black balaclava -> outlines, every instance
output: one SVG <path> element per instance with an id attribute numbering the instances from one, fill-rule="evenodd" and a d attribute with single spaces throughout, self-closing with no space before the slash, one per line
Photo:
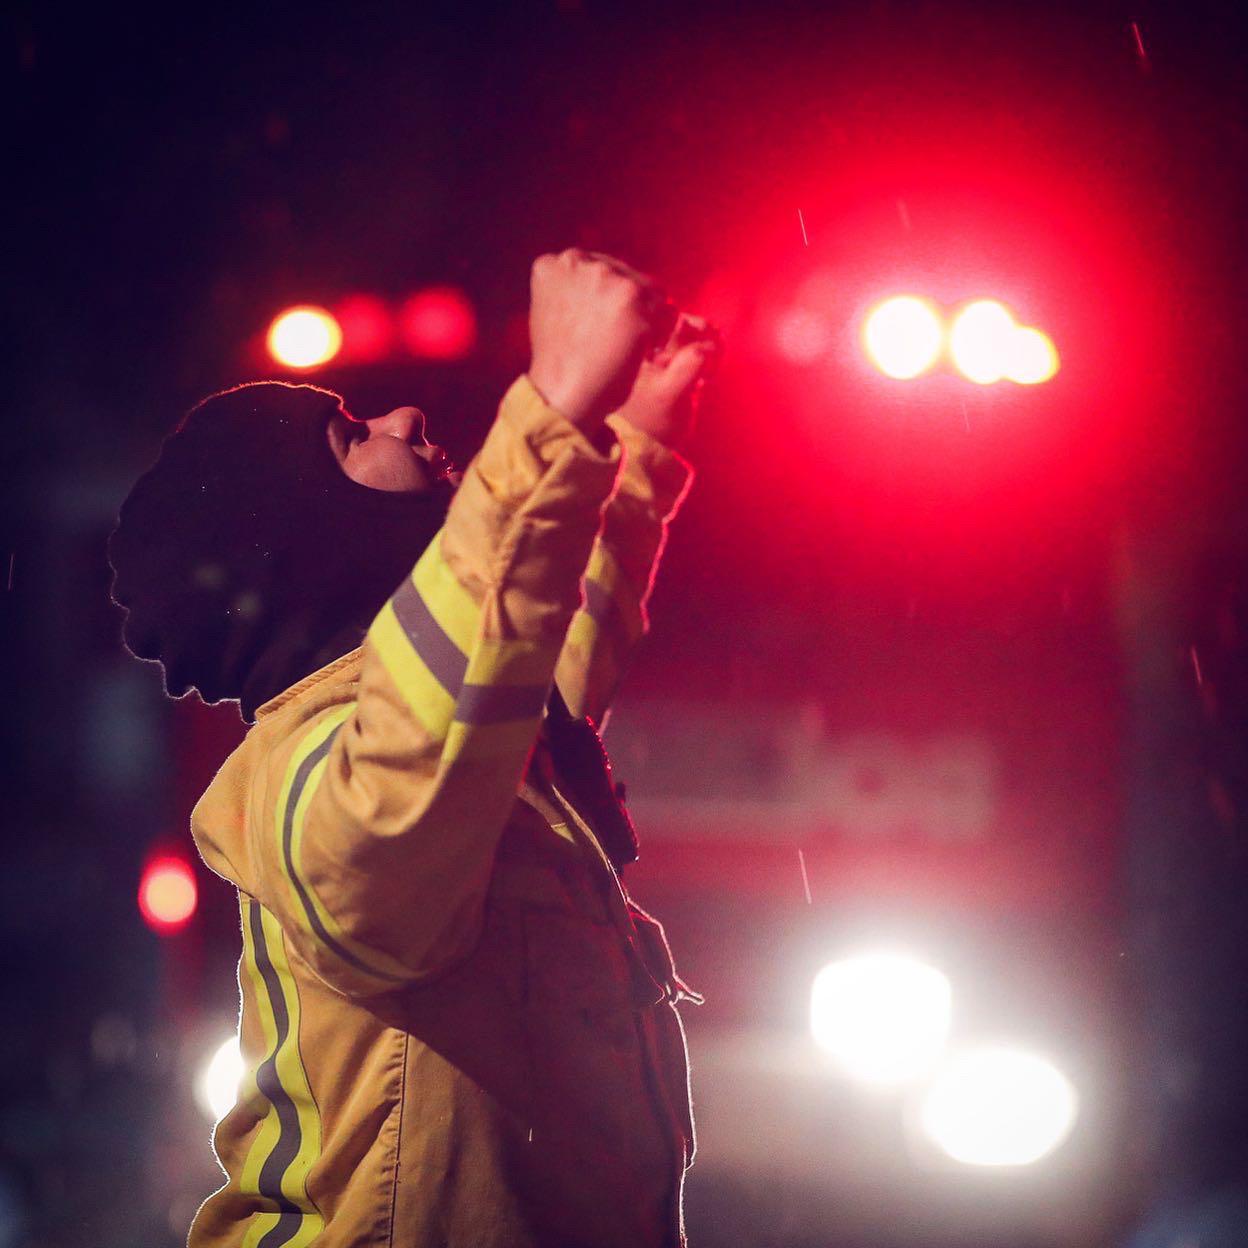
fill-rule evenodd
<path id="1" fill-rule="evenodd" d="M 330 448 L 325 427 L 343 409 L 340 396 L 313 386 L 267 382 L 244 385 L 211 397 L 192 410 L 126 499 L 109 543 L 114 601 L 127 610 L 123 639 L 133 655 L 162 664 L 167 692 L 176 698 L 196 689 L 206 703 L 237 699 L 244 719 L 251 723 L 257 707 L 361 643 L 375 614 L 403 580 L 443 523 L 454 488 L 444 478 L 419 495 L 375 490 L 348 479 Z M 556 768 L 590 818 L 616 868 L 637 860 L 637 840 L 600 740 L 588 720 L 574 718 L 554 690 L 546 730 Z"/>
<path id="2" fill-rule="evenodd" d="M 327 442 L 326 424 L 343 408 L 340 396 L 313 386 L 266 382 L 244 385 L 213 396 L 196 407 L 164 444 L 156 465 L 139 480 L 124 503 L 109 545 L 114 600 L 127 611 L 123 637 L 132 654 L 162 664 L 167 691 L 176 698 L 195 688 L 206 703 L 237 698 L 244 720 L 253 721 L 257 707 L 314 671 L 359 645 L 374 615 L 402 581 L 443 522 L 453 490 L 444 478 L 422 494 L 378 491 L 348 479 Z"/>

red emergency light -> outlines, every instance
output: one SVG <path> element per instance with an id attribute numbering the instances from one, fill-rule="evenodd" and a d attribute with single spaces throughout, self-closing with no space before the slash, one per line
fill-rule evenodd
<path id="1" fill-rule="evenodd" d="M 269 359 L 287 369 L 304 374 L 329 365 L 368 365 L 383 362 L 400 350 L 419 359 L 443 362 L 459 361 L 470 354 L 477 345 L 478 327 L 475 306 L 463 290 L 450 285 L 422 288 L 396 304 L 367 292 L 347 295 L 331 308 L 309 303 L 291 306 L 272 318 L 263 343 Z"/>
<path id="2" fill-rule="evenodd" d="M 158 934 L 171 934 L 183 928 L 195 914 L 198 902 L 198 889 L 193 869 L 185 859 L 170 855 L 153 858 L 145 867 L 141 877 L 138 893 L 139 909 L 147 925 Z"/>
<path id="3" fill-rule="evenodd" d="M 477 325 L 475 311 L 471 302 L 460 289 L 449 286 L 427 288 L 411 296 L 400 309 L 398 320 L 401 340 L 410 353 L 420 358 L 448 361 L 462 359 L 470 353 L 477 341 Z"/>

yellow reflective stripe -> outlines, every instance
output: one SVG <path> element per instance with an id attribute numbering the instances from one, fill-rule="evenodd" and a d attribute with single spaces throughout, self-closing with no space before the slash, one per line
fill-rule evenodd
<path id="1" fill-rule="evenodd" d="M 505 713 L 511 695 L 518 695 L 516 715 L 507 713 L 487 719 L 454 720 L 449 727 L 442 755 L 443 764 L 466 758 L 524 757 L 532 746 L 534 730 L 542 715 L 555 655 L 553 643 L 482 639 L 468 662 L 465 686 L 495 692 Z"/>
<path id="2" fill-rule="evenodd" d="M 263 1033 L 265 1055 L 271 1053 L 276 1045 L 276 1027 L 266 988 L 256 964 L 255 950 L 251 935 L 250 908 L 254 904 L 249 898 L 240 895 L 243 941 L 243 961 Z M 271 1151 L 280 1131 L 280 1126 L 274 1107 L 269 1103 L 265 1118 L 248 1151 L 239 1179 L 241 1189 L 250 1194 L 258 1194 L 258 1179 L 261 1166 Z M 246 1078 L 248 1090 L 256 1088 L 256 1096 L 261 1095 L 256 1087 L 256 1070 L 262 1057 L 253 1067 L 249 1067 Z M 261 1215 L 254 1221 L 258 1221 L 269 1215 Z M 276 1221 L 277 1214 L 272 1214 L 272 1220 Z"/>
<path id="3" fill-rule="evenodd" d="M 377 615 L 368 633 L 370 644 L 414 717 L 435 744 L 441 743 L 443 764 L 474 752 L 489 756 L 509 748 L 516 735 L 505 727 L 519 723 L 534 726 L 543 712 L 557 649 L 550 644 L 482 637 L 481 608 L 443 559 L 440 538 L 428 547 L 411 574 Z M 471 746 L 477 732 L 482 732 L 481 746 Z M 532 741 L 519 744 L 525 752 Z"/>
<path id="4" fill-rule="evenodd" d="M 277 1052 L 275 1063 L 279 1081 L 294 1103 L 299 1127 L 299 1142 L 294 1156 L 281 1175 L 281 1192 L 304 1215 L 296 1235 L 282 1241 L 285 1248 L 303 1248 L 324 1228 L 323 1218 L 308 1194 L 307 1183 L 309 1173 L 321 1153 L 321 1129 L 320 1114 L 310 1087 L 299 1049 L 301 1016 L 299 996 L 286 952 L 284 936 L 276 917 L 261 907 L 260 914 L 270 960 L 277 973 L 289 1023 L 286 1041 Z"/>
<path id="5" fill-rule="evenodd" d="M 482 686 L 516 686 L 529 687 L 549 684 L 553 659 L 557 651 L 557 643 L 546 641 L 506 640 L 483 638 L 478 644 L 468 662 L 465 680 L 467 684 Z"/>
<path id="6" fill-rule="evenodd" d="M 378 951 L 365 948 L 346 934 L 308 881 L 302 863 L 302 847 L 307 809 L 328 764 L 327 757 L 315 766 L 297 799 L 292 828 L 291 856 L 295 877 L 303 886 L 303 895 L 311 905 L 321 930 L 317 930 L 305 912 L 302 916 L 310 933 L 314 936 L 330 935 L 330 948 L 341 957 L 345 950 L 350 956 L 346 961 L 357 969 L 373 975 L 391 985 L 397 980 L 404 981 L 410 979 L 410 974 L 402 964 Z"/>
<path id="7" fill-rule="evenodd" d="M 307 811 L 326 770 L 334 736 L 355 711 L 355 702 L 336 709 L 315 725 L 295 747 L 289 762 L 276 810 L 275 827 L 279 860 L 294 895 L 292 910 L 311 937 L 327 947 L 346 964 L 389 985 L 409 979 L 410 975 L 398 962 L 376 951 L 366 949 L 346 935 L 309 882 L 302 860 L 302 847 Z"/>
<path id="8" fill-rule="evenodd" d="M 475 645 L 480 624 L 480 608 L 470 593 L 460 582 L 442 556 L 440 536 L 428 546 L 411 574 L 411 580 L 437 624 L 464 655 L 470 654 Z"/>
<path id="9" fill-rule="evenodd" d="M 574 616 L 557 670 L 557 681 L 575 715 L 588 715 L 597 722 L 602 716 L 618 683 L 624 659 L 607 641 L 597 622 L 587 611 L 581 610 Z"/>
<path id="10" fill-rule="evenodd" d="M 556 652 L 553 643 L 477 638 L 466 663 L 461 684 L 451 692 L 431 671 L 400 624 L 390 603 L 375 618 L 368 639 L 414 717 L 434 743 L 443 743 L 442 760 L 446 763 L 461 756 L 468 741 L 477 733 L 483 734 L 481 745 L 472 752 L 493 757 L 515 736 L 499 729 L 519 722 L 531 728 L 540 718 Z M 523 752 L 531 741 L 519 745 Z"/>
<path id="11" fill-rule="evenodd" d="M 567 644 L 581 649 L 587 653 L 591 652 L 601 632 L 598 623 L 586 610 L 582 609 L 575 614 L 571 623 L 567 637 Z"/>
<path id="12" fill-rule="evenodd" d="M 297 744 L 285 771 L 276 802 L 279 861 L 285 862 L 282 851 L 282 832 L 284 813 L 288 806 L 290 793 L 300 766 L 306 757 L 325 741 L 354 708 L 354 702 L 337 709 L 323 720 L 317 722 L 304 738 Z"/>
<path id="13" fill-rule="evenodd" d="M 247 1080 L 268 1102 L 265 1118 L 249 1149 L 239 1181 L 242 1191 L 276 1207 L 260 1211 L 252 1216 L 241 1248 L 305 1248 L 324 1230 L 324 1219 L 307 1192 L 307 1178 L 321 1151 L 320 1116 L 298 1051 L 301 1017 L 299 997 L 286 954 L 283 934 L 276 918 L 253 900 L 241 898 L 245 966 L 265 1039 L 265 1054 Z"/>
<path id="14" fill-rule="evenodd" d="M 586 569 L 586 577 L 596 580 L 608 587 L 612 586 L 619 577 L 619 567 L 606 544 L 601 539 L 594 543 Z"/>
<path id="15" fill-rule="evenodd" d="M 439 682 L 412 646 L 396 617 L 391 603 L 387 602 L 370 627 L 369 641 L 410 711 L 427 734 L 436 742 L 443 740 L 454 713 L 455 699 Z"/>
<path id="16" fill-rule="evenodd" d="M 585 571 L 585 603 L 584 612 L 598 623 L 600 634 L 611 636 L 615 644 L 626 646 L 636 645 L 645 632 L 645 616 L 638 596 L 614 556 L 603 542 L 597 542 L 589 556 L 589 564 Z"/>
<path id="17" fill-rule="evenodd" d="M 640 601 L 615 557 L 601 539 L 593 547 L 584 580 L 584 603 L 572 619 L 557 671 L 559 684 L 578 714 L 586 714 L 597 722 L 604 716 L 629 656 L 646 629 Z"/>
<path id="18" fill-rule="evenodd" d="M 598 541 L 593 548 L 584 578 L 597 585 L 613 603 L 615 612 L 624 627 L 628 641 L 636 643 L 644 632 L 644 615 L 641 602 L 633 587 L 625 576 L 618 562 L 605 543 Z"/>

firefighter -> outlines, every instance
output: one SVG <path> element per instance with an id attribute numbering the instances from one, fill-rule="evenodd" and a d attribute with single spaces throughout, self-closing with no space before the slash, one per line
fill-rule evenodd
<path id="1" fill-rule="evenodd" d="M 198 1210 L 190 1248 L 379 1245 L 425 1248 L 672 1247 L 683 1243 L 681 1185 L 695 1149 L 683 1031 L 675 1006 L 687 997 L 659 925 L 631 902 L 619 879 L 637 846 L 596 734 L 626 658 L 646 627 L 646 603 L 666 532 L 692 477 L 678 449 L 692 424 L 695 395 L 718 353 L 716 334 L 698 318 L 676 317 L 653 283 L 614 259 L 576 249 L 538 258 L 531 272 L 531 368 L 508 389 L 483 447 L 461 477 L 424 437 L 424 416 L 413 407 L 357 422 L 335 394 L 313 387 L 260 382 L 209 398 L 189 415 L 125 502 L 109 548 L 129 649 L 161 664 L 169 694 L 236 700 L 251 727 L 193 812 L 192 833 L 207 865 L 238 888 L 242 939 L 240 1039 L 248 1075 L 213 1140 L 227 1182 Z"/>

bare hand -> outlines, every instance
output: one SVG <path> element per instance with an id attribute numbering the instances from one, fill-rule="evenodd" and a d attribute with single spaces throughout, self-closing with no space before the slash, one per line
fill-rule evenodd
<path id="1" fill-rule="evenodd" d="M 596 432 L 609 413 L 619 407 L 630 393 L 645 354 L 654 344 L 668 306 L 655 283 L 614 258 L 571 248 L 557 255 L 542 255 L 532 265 L 530 323 L 532 358 L 528 378 L 546 401 L 587 432 Z"/>
<path id="2" fill-rule="evenodd" d="M 620 416 L 671 448 L 685 443 L 692 431 L 700 389 L 717 364 L 721 351 L 719 332 L 702 318 L 683 314 L 661 352 L 641 364 L 633 390 L 619 411 Z"/>

